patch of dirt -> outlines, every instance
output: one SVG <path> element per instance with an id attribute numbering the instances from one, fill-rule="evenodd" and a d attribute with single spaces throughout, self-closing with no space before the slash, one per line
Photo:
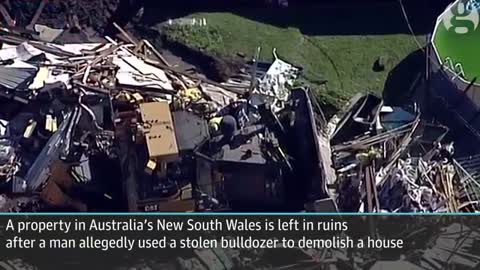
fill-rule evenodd
<path id="1" fill-rule="evenodd" d="M 161 53 L 168 56 L 176 62 L 170 64 L 178 66 L 180 68 L 189 69 L 193 68 L 198 72 L 205 75 L 208 78 L 218 82 L 224 82 L 234 75 L 238 73 L 245 63 L 244 59 L 238 56 L 234 56 L 227 58 L 207 53 L 198 49 L 192 48 L 182 43 L 173 40 L 159 30 L 154 30 L 150 29 L 148 32 L 138 31 L 132 31 L 141 37 L 152 41 L 157 48 L 161 48 Z M 172 54 L 176 57 L 171 57 Z"/>
<path id="2" fill-rule="evenodd" d="M 68 21 L 67 17 L 69 13 L 75 13 L 79 20 L 80 25 L 93 28 L 97 31 L 102 31 L 109 19 L 116 9 L 120 1 L 121 0 L 52 0 L 47 2 L 41 15 L 38 22 L 39 24 L 43 24 L 54 28 L 61 29 L 66 27 Z M 35 13 L 41 0 L 9 0 L 7 3 L 7 8 L 10 12 L 11 16 L 16 20 L 18 26 L 25 26 L 29 24 Z"/>

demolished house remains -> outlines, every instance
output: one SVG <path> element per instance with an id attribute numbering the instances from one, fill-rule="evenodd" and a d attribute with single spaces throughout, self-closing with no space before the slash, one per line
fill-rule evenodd
<path id="1" fill-rule="evenodd" d="M 1 175 L 3 192 L 10 201 L 20 198 L 35 198 L 44 208 L 83 211 L 115 210 L 142 211 L 211 211 L 242 210 L 301 211 L 308 204 L 312 205 L 328 198 L 322 179 L 321 161 L 317 141 L 317 123 L 310 91 L 304 88 L 294 88 L 293 83 L 302 70 L 279 59 L 276 54 L 274 63 L 250 63 L 238 74 L 225 83 L 217 83 L 195 74 L 173 68 L 147 40 L 138 41 L 117 25 L 124 41 L 108 38 L 104 43 L 56 44 L 21 35 L 11 28 L 2 28 L 0 57 L 1 113 Z M 21 211 L 5 203 L 6 211 Z"/>
<path id="2" fill-rule="evenodd" d="M 378 97 L 369 94 L 354 96 L 340 118 L 335 117 L 328 123 L 309 88 L 295 86 L 303 68 L 284 62 L 273 50 L 273 63 L 258 61 L 259 48 L 252 60 L 226 82 L 213 81 L 191 69 L 182 69 L 167 62 L 162 54 L 147 40 L 138 39 L 117 25 L 112 25 L 120 34 L 114 39 L 107 36 L 96 43 L 55 43 L 56 38 L 63 34 L 63 30 L 36 24 L 37 15 L 25 29 L 8 22 L 8 11 L 4 10 L 8 26 L 0 26 L 0 174 L 2 193 L 1 208 L 5 211 L 32 211 L 55 210 L 86 211 L 253 211 L 430 212 L 475 212 L 478 207 L 477 157 L 473 155 L 457 156 L 447 127 L 423 118 L 424 104 L 415 103 L 391 106 Z M 36 11 L 42 13 L 43 1 Z"/>

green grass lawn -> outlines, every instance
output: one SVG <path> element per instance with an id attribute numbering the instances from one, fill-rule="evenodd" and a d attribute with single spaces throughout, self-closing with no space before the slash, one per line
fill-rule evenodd
<path id="1" fill-rule="evenodd" d="M 419 47 L 409 34 L 354 34 L 342 35 L 331 34 L 315 34 L 314 28 L 335 27 L 335 25 L 315 24 L 315 20 L 306 14 L 300 14 L 293 12 L 290 16 L 298 16 L 297 20 L 302 20 L 302 25 L 309 24 L 309 34 L 303 34 L 300 29 L 293 26 L 262 22 L 251 17 L 224 12 L 197 13 L 190 16 L 200 18 L 207 18 L 207 27 L 170 28 L 166 30 L 171 37 L 190 46 L 202 49 L 223 56 L 231 56 L 240 52 L 252 57 L 258 45 L 262 48 L 261 55 L 262 60 L 272 60 L 272 49 L 277 47 L 277 55 L 281 58 L 296 65 L 303 66 L 305 71 L 304 79 L 315 91 L 319 97 L 320 102 L 340 108 L 349 98 L 360 91 L 381 93 L 389 71 L 410 53 Z M 386 71 L 376 72 L 372 69 L 375 62 L 380 56 L 384 59 Z M 328 80 L 327 86 L 321 86 L 317 83 L 323 80 Z M 425 38 L 421 36 L 417 38 L 423 43 Z"/>

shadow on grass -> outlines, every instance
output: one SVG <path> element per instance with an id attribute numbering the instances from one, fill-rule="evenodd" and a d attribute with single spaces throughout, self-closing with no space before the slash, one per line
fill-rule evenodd
<path id="1" fill-rule="evenodd" d="M 286 8 L 267 6 L 260 0 L 256 1 L 240 0 L 235 2 L 223 0 L 189 1 L 179 0 L 160 4 L 156 1 L 139 1 L 123 0 L 117 11 L 110 20 L 124 25 L 144 5 L 143 24 L 152 25 L 173 18 L 181 17 L 200 12 L 229 12 L 253 20 L 281 27 L 296 27 L 304 34 L 309 35 L 359 35 L 410 34 L 410 30 L 405 22 L 401 6 L 397 0 L 351 0 L 335 1 L 331 0 L 317 1 L 302 0 L 290 1 L 290 6 Z M 417 34 L 425 34 L 432 31 L 436 17 L 445 7 L 449 0 L 403 0 L 404 6 L 413 30 Z M 112 31 L 112 27 L 108 27 L 107 31 Z"/>
<path id="2" fill-rule="evenodd" d="M 416 50 L 403 59 L 403 60 L 390 71 L 384 86 L 383 97 L 386 104 L 394 106 L 399 106 L 406 103 L 414 98 L 416 92 L 424 77 L 425 71 L 425 53 L 421 50 Z"/>

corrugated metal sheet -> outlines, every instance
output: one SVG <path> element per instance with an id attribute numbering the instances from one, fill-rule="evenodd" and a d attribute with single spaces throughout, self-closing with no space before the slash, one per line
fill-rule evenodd
<path id="1" fill-rule="evenodd" d="M 25 84 L 34 77 L 36 73 L 36 69 L 22 68 L 14 68 L 4 67 L 0 66 L 0 85 L 9 89 L 13 90 L 19 88 L 23 84 Z"/>

